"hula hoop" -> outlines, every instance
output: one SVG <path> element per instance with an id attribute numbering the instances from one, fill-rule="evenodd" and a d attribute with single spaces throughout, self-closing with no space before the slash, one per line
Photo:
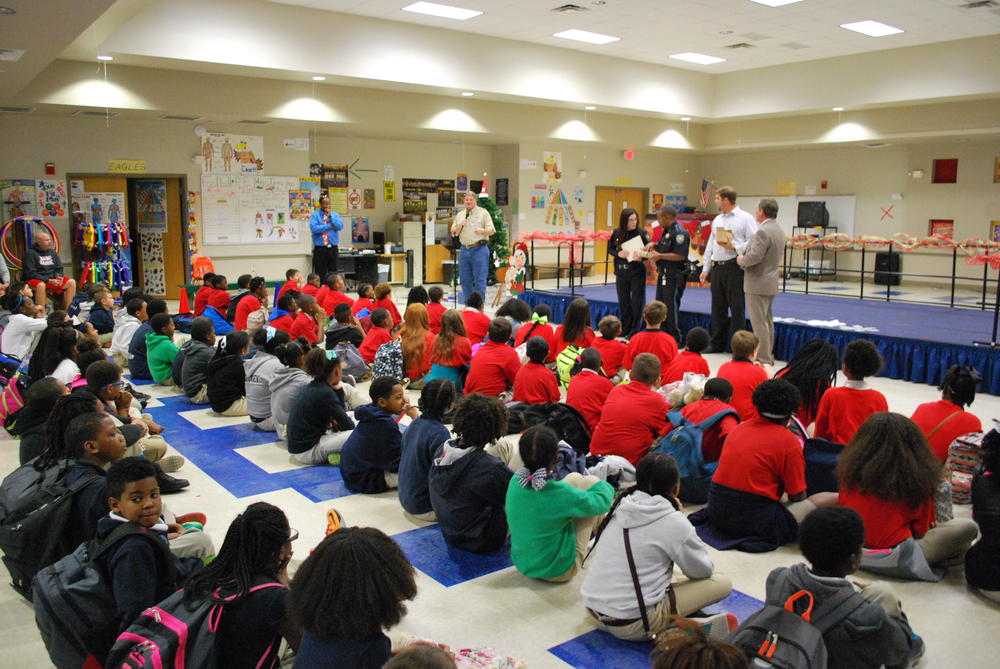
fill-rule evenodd
<path id="1" fill-rule="evenodd" d="M 17 270 L 21 270 L 22 266 L 19 258 L 9 249 L 7 241 L 8 233 L 15 223 L 30 223 L 43 226 L 54 240 L 54 250 L 58 254 L 60 250 L 60 244 L 58 235 L 52 225 L 46 220 L 40 217 L 30 216 L 21 216 L 10 220 L 0 230 L 0 250 L 8 267 Z M 26 238 L 26 243 L 30 246 L 31 240 Z"/>

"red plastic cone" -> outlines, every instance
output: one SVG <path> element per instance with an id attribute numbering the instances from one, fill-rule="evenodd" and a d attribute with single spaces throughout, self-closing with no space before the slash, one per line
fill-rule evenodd
<path id="1" fill-rule="evenodd" d="M 189 299 L 186 287 L 181 286 L 180 290 L 179 307 L 178 313 L 182 314 L 186 314 L 191 313 L 191 307 L 190 309 Z"/>

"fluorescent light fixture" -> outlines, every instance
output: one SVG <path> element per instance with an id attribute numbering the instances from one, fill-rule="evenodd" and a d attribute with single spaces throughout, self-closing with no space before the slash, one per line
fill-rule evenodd
<path id="1" fill-rule="evenodd" d="M 836 112 L 840 112 L 844 111 L 844 107 L 840 106 L 836 106 L 832 108 L 832 111 Z"/>
<path id="2" fill-rule="evenodd" d="M 751 0 L 751 2 L 768 6 L 769 7 L 778 7 L 796 3 L 802 0 Z"/>
<path id="3" fill-rule="evenodd" d="M 588 111 L 593 111 L 597 109 L 597 107 L 593 105 L 586 105 L 584 109 Z"/>
<path id="4" fill-rule="evenodd" d="M 839 27 L 873 37 L 881 37 L 903 33 L 903 30 L 874 20 L 867 20 L 851 23 L 841 24 Z"/>
<path id="5" fill-rule="evenodd" d="M 554 37 L 584 42 L 592 44 L 602 45 L 620 40 L 622 38 L 592 32 L 575 29 L 568 30 L 553 34 Z"/>
<path id="6" fill-rule="evenodd" d="M 99 55 L 98 54 L 97 59 L 101 61 L 112 61 L 114 57 L 107 55 Z"/>
<path id="7" fill-rule="evenodd" d="M 692 63 L 706 65 L 714 64 L 726 61 L 726 59 L 711 56 L 693 52 L 685 52 L 683 53 L 673 54 L 669 56 L 670 58 Z"/>
<path id="8" fill-rule="evenodd" d="M 461 93 L 462 98 L 463 97 L 471 97 L 475 95 L 475 93 L 470 91 L 465 91 Z"/>
<path id="9" fill-rule="evenodd" d="M 687 116 L 683 116 L 685 117 L 681 117 L 680 120 L 686 122 L 691 120 L 691 117 Z"/>
<path id="10" fill-rule="evenodd" d="M 313 76 L 312 79 L 313 81 L 317 81 L 317 82 L 326 80 L 326 77 L 322 76 Z"/>
<path id="11" fill-rule="evenodd" d="M 429 2 L 416 2 L 401 9 L 404 11 L 457 20 L 468 20 L 484 13 L 480 11 Z"/>

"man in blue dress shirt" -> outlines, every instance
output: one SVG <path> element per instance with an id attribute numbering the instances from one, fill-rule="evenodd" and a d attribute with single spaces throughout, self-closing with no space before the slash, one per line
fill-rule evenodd
<path id="1" fill-rule="evenodd" d="M 310 221 L 310 227 L 313 245 L 313 271 L 324 280 L 327 275 L 338 271 L 339 251 L 339 231 L 343 229 L 343 223 L 338 213 L 330 210 L 330 199 L 324 195 L 320 200 L 320 208 L 313 212 Z"/>

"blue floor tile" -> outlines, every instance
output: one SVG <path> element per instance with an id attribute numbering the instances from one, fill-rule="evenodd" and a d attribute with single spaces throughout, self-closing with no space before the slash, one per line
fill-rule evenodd
<path id="1" fill-rule="evenodd" d="M 872 292 L 869 294 L 876 295 L 886 295 L 887 293 L 891 296 L 900 296 L 910 294 L 902 291 L 890 290 L 877 290 Z"/>
<path id="2" fill-rule="evenodd" d="M 509 543 L 497 552 L 481 555 L 455 549 L 446 543 L 438 525 L 431 525 L 402 533 L 393 536 L 415 567 L 446 587 L 450 587 L 512 566 Z"/>
<path id="3" fill-rule="evenodd" d="M 148 379 L 140 379 L 134 378 L 130 375 L 123 375 L 123 378 L 129 381 L 133 386 L 151 385 L 155 384 L 155 381 Z"/>
<path id="4" fill-rule="evenodd" d="M 703 608 L 703 611 L 709 614 L 715 614 L 724 612 L 734 614 L 740 623 L 744 621 L 751 615 L 759 610 L 764 606 L 764 602 L 741 592 L 734 590 L 727 598 L 715 604 Z"/>

